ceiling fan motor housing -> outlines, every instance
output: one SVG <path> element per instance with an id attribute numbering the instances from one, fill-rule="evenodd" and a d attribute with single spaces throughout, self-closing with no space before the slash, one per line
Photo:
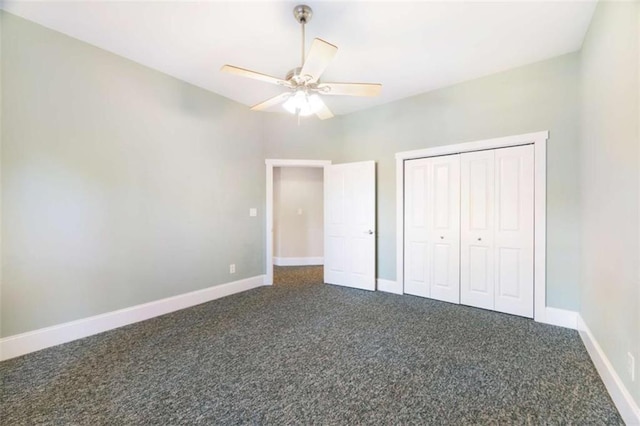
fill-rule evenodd
<path id="1" fill-rule="evenodd" d="M 295 85 L 301 84 L 302 83 L 302 79 L 300 77 L 301 69 L 303 68 L 299 67 L 296 67 L 288 72 L 286 76 L 285 80 L 294 84 Z"/>
<path id="2" fill-rule="evenodd" d="M 309 22 L 312 16 L 313 12 L 310 6 L 304 5 L 296 5 L 293 11 L 294 16 L 297 22 L 304 25 Z"/>

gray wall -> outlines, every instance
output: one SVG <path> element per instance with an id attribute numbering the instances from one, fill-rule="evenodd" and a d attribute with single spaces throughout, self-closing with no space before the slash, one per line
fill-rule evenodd
<path id="1" fill-rule="evenodd" d="M 2 11 L 0 11 L 0 337 L 2 337 L 2 299 L 3 301 L 2 292 L 2 252 L 2 221 L 3 223 L 2 214 L 2 160 L 1 156 L 2 150 L 2 130 L 3 124 L 2 103 L 1 99 L 3 94 L 2 87 L 2 57 L 3 59 L 2 50 L 2 45 L 3 33 L 2 28 L 3 26 Z"/>
<path id="2" fill-rule="evenodd" d="M 580 313 L 628 389 L 632 391 L 636 401 L 640 404 L 640 307 L 639 197 L 639 113 L 640 94 L 639 69 L 640 6 L 636 3 L 599 2 L 582 49 L 582 159 L 583 241 L 583 266 Z M 627 351 L 634 352 L 636 360 L 636 382 L 632 384 L 626 366 Z"/>
<path id="3" fill-rule="evenodd" d="M 288 114 L 266 113 L 264 117 L 264 146 L 266 158 L 273 159 L 299 159 L 330 160 L 334 162 L 340 162 L 343 158 L 344 147 L 342 141 L 342 130 L 341 122 L 343 118 L 339 116 L 332 119 L 322 121 L 314 117 L 302 118 L 299 124 L 295 118 Z"/>
<path id="4" fill-rule="evenodd" d="M 2 337 L 139 304 L 263 273 L 264 161 L 261 115 L 251 113 L 244 106 L 7 13 L 2 13 L 2 189 Z M 249 217 L 249 207 L 259 207 L 259 217 Z M 229 275 L 229 263 L 236 263 L 238 273 Z"/>

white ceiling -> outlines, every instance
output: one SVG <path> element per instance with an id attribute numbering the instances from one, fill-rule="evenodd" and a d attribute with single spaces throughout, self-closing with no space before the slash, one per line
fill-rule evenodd
<path id="1" fill-rule="evenodd" d="M 597 2 L 522 2 L 366 2 L 318 1 L 307 1 L 315 13 L 307 28 L 307 49 L 313 37 L 320 37 L 339 47 L 338 54 L 323 76 L 322 81 L 378 82 L 383 84 L 382 95 L 377 98 L 330 97 L 326 101 L 335 114 L 344 114 L 493 73 L 579 50 Z M 3 1 L 2 9 L 247 105 L 252 105 L 279 93 L 279 87 L 218 72 L 221 66 L 227 63 L 282 77 L 300 62 L 300 28 L 292 15 L 292 9 L 298 2 L 255 1 L 251 2 L 218 1 L 214 2 L 152 1 L 131 2 L 113 1 L 32 2 L 20 1 Z"/>

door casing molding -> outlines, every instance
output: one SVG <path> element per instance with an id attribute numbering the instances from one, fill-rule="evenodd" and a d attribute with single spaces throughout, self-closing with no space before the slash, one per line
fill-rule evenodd
<path id="1" fill-rule="evenodd" d="M 264 285 L 273 285 L 273 192 L 273 171 L 274 167 L 302 167 L 324 168 L 332 164 L 330 160 L 308 160 L 286 159 L 265 159 L 266 169 L 266 209 L 265 213 L 266 223 L 266 229 L 265 227 L 266 237 L 265 260 L 266 264 L 265 269 L 266 271 Z"/>
<path id="2" fill-rule="evenodd" d="M 534 320 L 540 322 L 546 322 L 546 197 L 546 146 L 549 135 L 548 131 L 538 132 L 476 141 L 396 153 L 396 265 L 396 278 L 398 285 L 404 290 L 404 164 L 406 160 L 501 148 L 532 144 L 534 145 Z"/>

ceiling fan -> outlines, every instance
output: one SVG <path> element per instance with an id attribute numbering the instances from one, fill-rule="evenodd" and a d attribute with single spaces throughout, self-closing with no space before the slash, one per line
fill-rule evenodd
<path id="1" fill-rule="evenodd" d="M 302 34 L 302 57 L 301 66 L 290 70 L 285 78 L 279 78 L 231 65 L 223 65 L 221 71 L 278 85 L 290 90 L 251 107 L 251 110 L 260 111 L 282 103 L 286 110 L 300 117 L 315 114 L 321 119 L 333 118 L 333 114 L 318 95 L 362 96 L 378 96 L 381 90 L 382 84 L 360 83 L 325 83 L 318 80 L 337 52 L 337 47 L 319 38 L 313 40 L 309 53 L 305 58 L 305 26 L 312 17 L 312 9 L 306 5 L 299 5 L 294 8 L 293 13 L 297 22 L 301 24 Z"/>

